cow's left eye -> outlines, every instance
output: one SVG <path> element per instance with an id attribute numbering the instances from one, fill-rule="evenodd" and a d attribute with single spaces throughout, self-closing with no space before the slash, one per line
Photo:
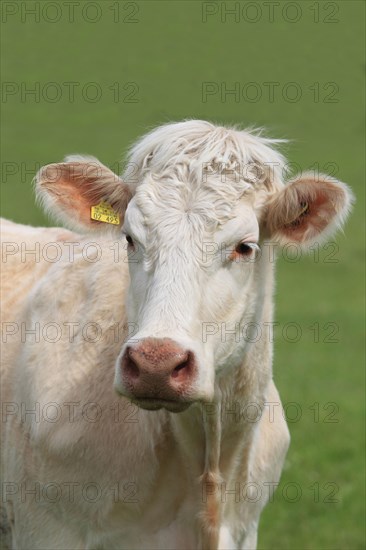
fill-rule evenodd
<path id="1" fill-rule="evenodd" d="M 236 253 L 242 256 L 248 256 L 252 254 L 254 250 L 259 250 L 259 246 L 255 243 L 249 243 L 241 242 L 236 246 L 235 251 Z"/>
<path id="2" fill-rule="evenodd" d="M 132 237 L 130 235 L 126 235 L 126 239 L 127 243 L 131 246 L 135 245 L 134 244 Z"/>

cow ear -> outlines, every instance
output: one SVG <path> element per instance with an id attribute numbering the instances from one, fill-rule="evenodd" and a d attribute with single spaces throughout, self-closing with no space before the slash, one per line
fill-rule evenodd
<path id="1" fill-rule="evenodd" d="M 102 231 L 113 227 L 117 228 L 122 225 L 125 211 L 131 196 L 129 188 L 119 177 L 95 158 L 75 155 L 66 157 L 64 162 L 46 165 L 37 174 L 35 180 L 37 198 L 39 199 L 45 210 L 69 226 L 79 231 L 89 231 L 93 230 Z"/>
<path id="2" fill-rule="evenodd" d="M 319 242 L 330 236 L 343 225 L 350 211 L 354 198 L 350 189 L 343 183 L 323 174 L 314 174 L 309 172 L 295 177 L 279 192 L 273 198 L 267 208 L 265 224 L 271 240 L 277 240 L 280 244 L 297 243 L 305 249 L 315 241 Z"/>

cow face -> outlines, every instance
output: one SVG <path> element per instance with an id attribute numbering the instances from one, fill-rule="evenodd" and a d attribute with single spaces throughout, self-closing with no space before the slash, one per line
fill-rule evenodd
<path id="1" fill-rule="evenodd" d="M 116 230 L 120 238 L 126 240 L 129 260 L 130 282 L 126 306 L 128 320 L 138 327 L 137 333 L 124 345 L 116 362 L 115 389 L 144 408 L 154 410 L 164 407 L 170 411 L 180 412 L 196 401 L 213 400 L 216 379 L 227 369 L 237 367 L 250 347 L 262 340 L 262 347 L 269 344 L 261 338 L 251 338 L 251 331 L 258 332 L 266 321 L 270 321 L 271 267 L 272 254 L 268 242 L 293 243 L 304 248 L 328 234 L 345 219 L 351 200 L 351 194 L 345 185 L 326 176 L 305 173 L 284 186 L 281 180 L 282 156 L 273 149 L 274 143 L 248 133 L 217 127 L 198 120 L 163 127 L 148 135 L 132 150 L 130 161 L 136 168 L 137 180 L 127 185 L 94 159 L 71 157 L 63 164 L 46 166 L 37 177 L 40 197 L 63 217 L 72 218 L 75 225 L 100 230 L 104 225 L 90 219 L 90 207 L 103 199 L 119 215 L 120 223 Z"/>

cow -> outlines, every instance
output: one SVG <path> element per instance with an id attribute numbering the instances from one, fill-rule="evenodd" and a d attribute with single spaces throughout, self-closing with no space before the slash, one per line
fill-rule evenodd
<path id="1" fill-rule="evenodd" d="M 289 443 L 289 433 L 272 373 L 273 344 L 268 330 L 273 320 L 273 294 L 276 251 L 289 244 L 305 251 L 314 243 L 321 243 L 343 225 L 353 203 L 350 188 L 329 176 L 306 171 L 285 182 L 286 162 L 279 150 L 281 141 L 267 138 L 259 131 L 219 126 L 205 121 L 191 120 L 161 126 L 147 134 L 131 148 L 125 173 L 120 177 L 93 157 L 75 155 L 41 168 L 35 179 L 36 194 L 42 206 L 68 228 L 32 228 L 4 220 L 2 227 L 3 250 L 2 385 L 2 500 L 11 534 L 11 547 L 18 549 L 209 549 L 256 549 L 259 517 L 279 481 Z"/>

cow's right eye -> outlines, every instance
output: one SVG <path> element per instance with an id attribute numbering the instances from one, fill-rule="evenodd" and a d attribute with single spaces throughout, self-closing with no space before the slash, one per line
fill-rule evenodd
<path id="1" fill-rule="evenodd" d="M 133 246 L 134 244 L 132 237 L 130 235 L 126 235 L 126 240 L 130 246 Z"/>

